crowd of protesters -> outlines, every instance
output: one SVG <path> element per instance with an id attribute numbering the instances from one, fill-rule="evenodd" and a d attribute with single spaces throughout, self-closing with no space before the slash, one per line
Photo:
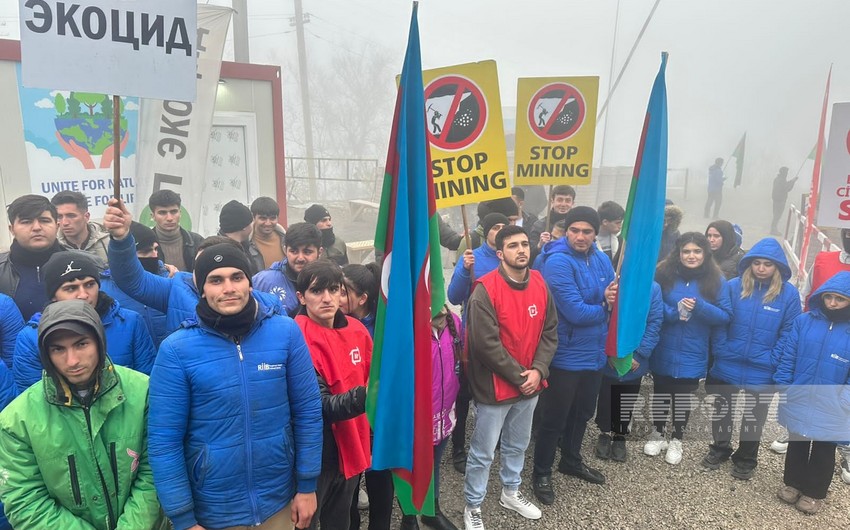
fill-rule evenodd
<path id="1" fill-rule="evenodd" d="M 279 204 L 265 196 L 247 206 L 234 200 L 221 207 L 219 233 L 207 238 L 181 227 L 181 196 L 165 189 L 149 197 L 152 229 L 135 221 L 121 201 L 111 200 L 101 225 L 90 220 L 86 196 L 76 192 L 20 196 L 6 208 L 13 238 L 9 252 L 0 253 L 0 492 L 2 528 L 161 529 L 193 530 L 314 528 L 359 529 L 364 492 L 368 493 L 369 529 L 389 529 L 396 506 L 392 473 L 372 468 L 372 438 L 365 411 L 381 276 L 381 263 L 349 264 L 345 241 L 334 234 L 332 214 L 319 203 L 306 208 L 304 222 L 281 226 Z M 610 313 L 617 297 L 623 206 L 609 200 L 596 209 L 578 202 L 572 186 L 552 187 L 547 210 L 541 219 L 523 209 L 524 191 L 514 187 L 511 197 L 480 203 L 475 228 L 462 235 L 441 219 L 440 241 L 459 255 L 446 291 L 459 316 L 446 305 L 432 320 L 433 514 L 401 514 L 402 529 L 458 530 L 441 509 L 440 464 L 448 447 L 453 468 L 464 475 L 464 529 L 483 530 L 489 517 L 481 509 L 497 448 L 500 456 L 501 506 L 528 519 L 541 519 L 545 512 L 523 493 L 521 477 L 527 453 L 532 457 L 532 492 L 539 505 L 555 504 L 552 470 L 600 485 L 607 479 L 580 454 L 587 425 L 593 418 L 600 432 L 593 450 L 595 457 L 625 463 L 642 382 L 650 386 L 652 421 L 642 453 L 678 466 L 686 450 L 704 454 L 701 465 L 715 471 L 731 460 L 730 476 L 742 481 L 753 478 L 771 399 L 780 391 L 779 420 L 789 433 L 770 447 L 787 455 L 778 498 L 809 515 L 822 509 L 840 451 L 841 478 L 850 485 L 850 232 L 842 231 L 843 251 L 818 255 L 801 295 L 791 282 L 791 270 L 779 242 L 767 237 L 745 251 L 739 226 L 717 218 L 702 232 L 679 233 L 683 210 L 668 203 L 644 335 L 624 374 L 604 354 Z M 688 438 L 688 420 L 700 384 L 713 396 L 712 442 L 705 447 Z M 732 411 L 743 402 L 744 411 L 735 448 Z M 709 197 L 717 213 L 721 198 Z"/>

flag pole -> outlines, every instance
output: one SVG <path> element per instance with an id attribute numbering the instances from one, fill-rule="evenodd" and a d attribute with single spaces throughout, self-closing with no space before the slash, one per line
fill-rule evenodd
<path id="1" fill-rule="evenodd" d="M 472 250 L 470 233 L 468 220 L 466 208 L 466 205 L 461 205 L 461 209 L 464 231 L 464 236 L 466 244 L 466 248 L 469 250 Z M 474 272 L 474 265 L 469 269 L 470 275 L 470 282 L 474 283 L 475 279 Z M 460 255 L 459 259 L 464 259 Z M 486 239 L 486 233 L 485 236 Z"/>
<path id="2" fill-rule="evenodd" d="M 120 168 L 121 155 L 120 148 L 121 141 L 120 120 L 120 96 L 113 95 L 113 166 L 113 187 L 114 197 L 120 200 L 121 195 Z"/>

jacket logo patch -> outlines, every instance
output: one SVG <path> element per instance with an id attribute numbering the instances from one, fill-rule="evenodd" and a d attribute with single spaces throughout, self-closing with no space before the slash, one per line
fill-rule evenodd
<path id="1" fill-rule="evenodd" d="M 779 308 L 775 308 L 770 306 L 765 305 L 764 307 L 763 305 L 763 309 L 770 312 L 779 313 L 781 310 Z"/>
<path id="2" fill-rule="evenodd" d="M 351 350 L 349 354 L 351 359 L 351 363 L 355 365 L 363 361 L 362 360 L 361 354 L 359 348 L 359 347 L 355 347 L 355 348 Z"/>
<path id="3" fill-rule="evenodd" d="M 74 268 L 73 265 L 74 261 L 73 260 L 68 263 L 68 264 L 65 270 L 59 277 L 64 276 L 73 272 L 78 272 L 82 270 L 81 268 Z"/>
<path id="4" fill-rule="evenodd" d="M 538 310 L 536 304 L 533 304 L 528 307 L 529 316 L 534 319 L 538 314 Z"/>
<path id="5" fill-rule="evenodd" d="M 258 371 L 262 371 L 281 370 L 283 365 L 281 364 L 274 364 L 262 363 L 257 365 L 257 367 Z"/>
<path id="6" fill-rule="evenodd" d="M 272 287 L 269 292 L 277 296 L 282 303 L 286 300 L 286 290 L 282 287 L 281 287 L 275 286 L 277 287 Z"/>
<path id="7" fill-rule="evenodd" d="M 830 355 L 831 358 L 837 360 L 841 362 L 847 363 L 850 362 L 850 360 L 846 359 L 842 357 L 837 354 L 834 353 Z"/>
<path id="8" fill-rule="evenodd" d="M 135 472 L 137 469 L 139 465 L 139 454 L 131 449 L 127 447 L 127 454 L 133 459 L 131 465 L 131 472 Z"/>

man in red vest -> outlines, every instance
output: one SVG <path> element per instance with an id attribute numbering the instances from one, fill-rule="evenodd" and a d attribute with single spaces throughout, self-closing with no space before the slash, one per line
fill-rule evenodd
<path id="1" fill-rule="evenodd" d="M 540 519 L 542 512 L 519 492 L 526 450 L 530 441 L 533 413 L 557 345 L 557 309 L 540 273 L 529 269 L 531 251 L 528 236 L 523 227 L 508 225 L 496 234 L 496 253 L 500 263 L 497 269 L 481 277 L 477 282 L 467 304 L 467 371 L 471 393 L 476 405 L 475 424 L 467 460 L 464 490 L 466 501 L 464 512 L 465 530 L 484 530 L 481 508 L 496 447 L 501 434 L 501 505 L 529 519 Z"/>

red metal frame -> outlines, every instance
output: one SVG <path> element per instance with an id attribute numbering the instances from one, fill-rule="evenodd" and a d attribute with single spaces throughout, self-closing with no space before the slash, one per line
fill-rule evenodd
<path id="1" fill-rule="evenodd" d="M 220 77 L 226 79 L 238 79 L 270 82 L 272 87 L 272 102 L 275 168 L 276 199 L 281 209 L 280 222 L 286 227 L 287 212 L 283 121 L 282 102 L 282 87 L 280 67 L 275 66 L 238 63 L 222 61 Z M 21 62 L 21 46 L 20 41 L 7 39 L 0 39 L 0 60 Z"/>

